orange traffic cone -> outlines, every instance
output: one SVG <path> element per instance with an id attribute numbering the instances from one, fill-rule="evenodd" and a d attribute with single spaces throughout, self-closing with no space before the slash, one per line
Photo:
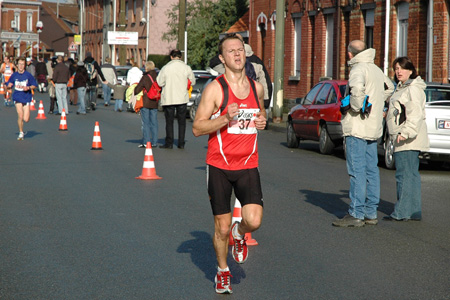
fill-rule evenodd
<path id="1" fill-rule="evenodd" d="M 3 84 L 0 84 L 0 94 L 5 94 L 5 90 L 4 89 Z"/>
<path id="2" fill-rule="evenodd" d="M 237 221 L 241 222 L 240 221 L 242 220 L 241 209 L 241 205 L 238 199 L 236 198 L 235 202 L 235 206 L 233 212 L 232 220 L 232 224 L 233 224 Z M 245 234 L 246 244 L 250 246 L 258 245 L 258 242 L 254 239 L 252 238 L 251 233 L 247 233 Z M 230 230 L 229 243 L 231 246 L 233 243 L 233 238 L 232 233 Z"/>
<path id="3" fill-rule="evenodd" d="M 35 105 L 35 101 L 33 97 L 30 103 L 30 111 L 35 111 L 36 110 Z"/>
<path id="4" fill-rule="evenodd" d="M 42 100 L 41 100 L 39 105 L 38 116 L 37 115 L 36 119 L 46 119 L 46 117 L 44 112 L 44 108 Z"/>
<path id="5" fill-rule="evenodd" d="M 93 141 L 91 150 L 103 150 L 102 147 L 101 138 L 100 136 L 99 123 L 100 122 L 96 121 L 94 131 Z"/>
<path id="6" fill-rule="evenodd" d="M 156 174 L 154 161 L 151 144 L 150 142 L 147 142 L 145 153 L 145 158 L 144 158 L 142 174 L 138 177 L 135 178 L 138 179 L 147 180 L 150 179 L 163 179 L 157 175 Z"/>
<path id="7" fill-rule="evenodd" d="M 61 115 L 60 125 L 59 127 L 59 131 L 66 131 L 68 130 L 67 125 L 65 109 L 63 108 Z"/>

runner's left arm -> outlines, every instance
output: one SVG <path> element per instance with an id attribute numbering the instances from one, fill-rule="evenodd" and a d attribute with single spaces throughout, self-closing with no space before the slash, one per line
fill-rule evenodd
<path id="1" fill-rule="evenodd" d="M 256 128 L 259 130 L 263 130 L 265 128 L 267 119 L 266 111 L 264 105 L 264 90 L 263 86 L 259 82 L 255 82 L 258 98 L 258 99 L 260 106 L 260 113 L 258 113 L 256 118 L 255 121 Z"/>

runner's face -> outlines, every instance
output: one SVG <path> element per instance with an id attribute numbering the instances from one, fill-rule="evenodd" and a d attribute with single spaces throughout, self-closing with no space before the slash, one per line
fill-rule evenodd
<path id="1" fill-rule="evenodd" d="M 25 61 L 21 61 L 23 60 L 19 61 L 17 67 L 18 65 L 18 70 L 21 74 L 24 70 L 25 68 Z"/>
<path id="2" fill-rule="evenodd" d="M 244 45 L 241 40 L 237 39 L 226 40 L 223 44 L 223 54 L 221 55 L 222 61 L 225 65 L 232 69 L 241 70 L 245 69 L 245 50 Z"/>
<path id="3" fill-rule="evenodd" d="M 5 63 L 9 63 L 9 57 L 4 57 L 4 61 Z"/>

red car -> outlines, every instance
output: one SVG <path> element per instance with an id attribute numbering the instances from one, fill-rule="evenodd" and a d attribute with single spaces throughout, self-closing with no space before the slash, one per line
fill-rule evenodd
<path id="1" fill-rule="evenodd" d="M 297 148 L 301 139 L 306 140 L 314 140 L 319 141 L 319 149 L 321 154 L 331 154 L 336 146 L 341 145 L 343 140 L 342 135 L 340 105 L 346 89 L 347 80 L 326 80 L 320 82 L 311 89 L 304 98 L 297 98 L 298 104 L 290 110 L 287 123 L 287 144 L 289 148 Z"/>

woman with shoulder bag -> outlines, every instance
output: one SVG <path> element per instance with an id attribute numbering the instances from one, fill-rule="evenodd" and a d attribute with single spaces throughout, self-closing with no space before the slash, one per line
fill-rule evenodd
<path id="1" fill-rule="evenodd" d="M 141 118 L 142 122 L 142 126 L 143 138 L 142 143 L 137 147 L 143 148 L 147 146 L 147 142 L 151 142 L 152 148 L 157 147 L 158 137 L 158 123 L 157 119 L 158 105 L 158 101 L 154 99 L 149 99 L 147 95 L 147 91 L 149 91 L 152 85 L 156 80 L 157 74 L 155 70 L 155 65 L 151 60 L 145 63 L 145 72 L 142 77 L 137 86 L 135 87 L 134 92 L 135 95 L 139 94 L 141 91 L 145 90 L 143 94 L 143 106 L 140 111 Z"/>
<path id="2" fill-rule="evenodd" d="M 399 57 L 394 60 L 393 65 L 397 87 L 394 93 L 391 97 L 387 117 L 387 123 L 390 136 L 394 143 L 395 149 L 394 155 L 396 170 L 397 192 L 397 201 L 393 212 L 389 215 L 384 217 L 383 220 L 394 221 L 421 220 L 422 216 L 421 209 L 421 180 L 419 172 L 419 153 L 422 151 L 427 151 L 429 147 L 429 143 L 425 118 L 425 108 L 426 96 L 424 91 L 426 87 L 425 83 L 418 74 L 412 62 L 408 57 Z"/>
<path id="3" fill-rule="evenodd" d="M 88 75 L 87 70 L 84 66 L 84 62 L 80 60 L 77 64 L 77 67 L 74 79 L 74 86 L 73 88 L 77 90 L 77 94 L 78 98 L 79 106 L 78 110 L 76 114 L 86 115 L 86 99 L 85 101 L 86 90 L 88 79 Z"/>

